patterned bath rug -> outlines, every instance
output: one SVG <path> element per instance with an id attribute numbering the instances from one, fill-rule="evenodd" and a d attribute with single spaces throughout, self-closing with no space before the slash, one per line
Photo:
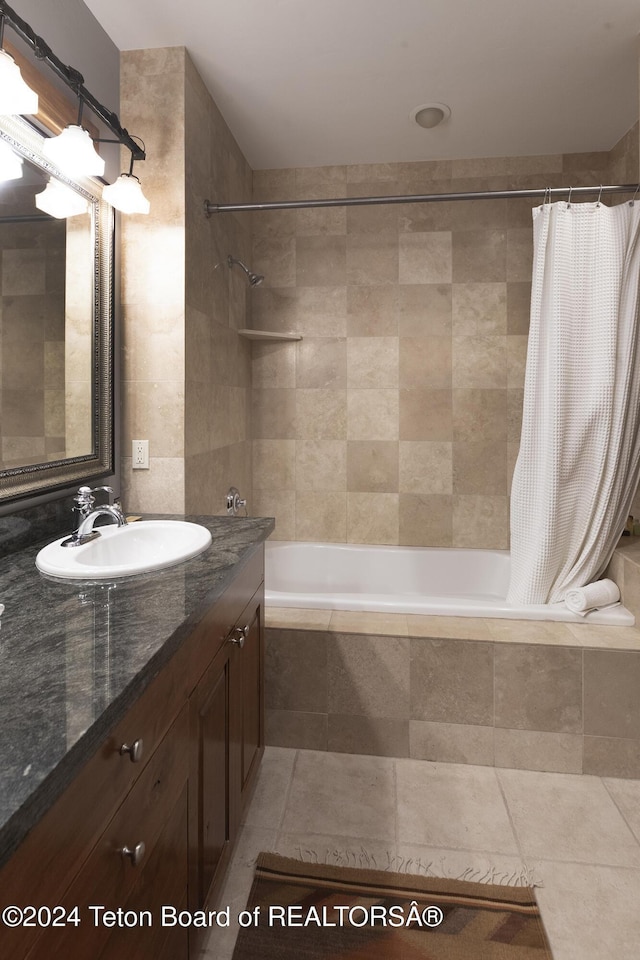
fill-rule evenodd
<path id="1" fill-rule="evenodd" d="M 262 852 L 257 859 L 254 880 L 233 955 L 233 960 L 416 960 L 553 960 L 532 888 L 505 886 L 304 862 Z"/>

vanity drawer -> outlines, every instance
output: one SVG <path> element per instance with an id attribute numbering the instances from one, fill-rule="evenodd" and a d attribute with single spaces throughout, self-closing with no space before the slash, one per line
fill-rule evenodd
<path id="1" fill-rule="evenodd" d="M 100 960 L 124 960 L 128 958 L 142 960 L 188 960 L 189 930 L 184 927 L 162 927 L 159 905 L 169 905 L 185 911 L 188 905 L 187 882 L 187 790 L 186 785 L 151 856 L 132 895 L 124 906 L 127 911 L 133 910 L 139 917 L 142 911 L 150 911 L 154 924 L 150 927 L 141 924 L 134 928 L 118 928 L 111 931 L 104 949 L 99 956 Z"/>
<path id="2" fill-rule="evenodd" d="M 144 776 L 164 735 L 187 699 L 187 651 L 184 644 L 173 658 L 169 669 L 163 670 L 108 737 L 100 750 L 92 757 L 67 789 L 28 835 L 16 853 L 0 872 L 0 890 L 12 891 L 11 902 L 20 905 L 56 905 L 83 864 L 105 827 L 134 785 Z M 34 942 L 37 932 L 30 929 L 7 930 L 0 926 L 0 956 L 11 956 L 13 960 L 18 960 Z M 120 755 L 120 746 L 143 740 L 142 755 L 132 763 L 129 754 Z M 11 933 L 10 952 L 5 947 L 5 938 Z"/>
<path id="3" fill-rule="evenodd" d="M 259 589 L 264 578 L 264 545 L 260 544 L 226 590 L 193 632 L 189 640 L 190 659 L 189 663 L 191 691 L 193 690 L 229 635 L 231 629 L 239 623 L 248 600 Z"/>
<path id="4" fill-rule="evenodd" d="M 115 950 L 120 959 L 151 956 L 147 950 L 159 947 L 164 939 L 159 908 L 162 903 L 179 905 L 187 888 L 187 850 L 188 708 L 186 704 L 169 732 L 148 762 L 137 782 L 113 817 L 80 871 L 59 902 L 68 910 L 78 906 L 80 925 L 44 930 L 29 955 L 29 960 L 72 957 L 76 960 L 95 960 L 108 946 L 111 956 Z M 108 926 L 102 922 L 103 911 L 90 911 L 89 906 L 102 906 L 107 911 L 150 911 L 151 924 L 132 928 Z"/>

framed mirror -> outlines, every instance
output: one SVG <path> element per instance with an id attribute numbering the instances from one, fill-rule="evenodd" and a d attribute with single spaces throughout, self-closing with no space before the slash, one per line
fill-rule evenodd
<path id="1" fill-rule="evenodd" d="M 20 117 L 0 117 L 0 149 L 7 145 L 21 163 L 21 176 L 0 182 L 0 508 L 7 503 L 102 477 L 114 473 L 113 388 L 113 332 L 114 218 L 112 208 L 101 199 L 102 185 L 93 179 L 72 180 L 59 172 L 42 154 L 43 135 Z M 78 202 L 80 212 L 60 219 L 40 209 L 35 199 L 51 186 L 67 188 Z"/>

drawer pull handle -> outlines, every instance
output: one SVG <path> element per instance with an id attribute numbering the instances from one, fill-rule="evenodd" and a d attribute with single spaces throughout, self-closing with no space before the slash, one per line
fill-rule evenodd
<path id="1" fill-rule="evenodd" d="M 131 864 L 135 867 L 139 866 L 145 854 L 146 847 L 144 842 L 140 841 L 133 849 L 131 849 L 125 845 L 119 852 L 123 858 L 130 857 Z"/>
<path id="2" fill-rule="evenodd" d="M 242 649 L 249 634 L 250 628 L 248 624 L 243 627 L 234 627 L 228 637 L 229 642 L 236 644 Z"/>
<path id="3" fill-rule="evenodd" d="M 143 739 L 137 739 L 130 745 L 123 743 L 120 748 L 119 752 L 121 756 L 128 754 L 132 763 L 136 763 L 141 760 L 143 752 Z"/>

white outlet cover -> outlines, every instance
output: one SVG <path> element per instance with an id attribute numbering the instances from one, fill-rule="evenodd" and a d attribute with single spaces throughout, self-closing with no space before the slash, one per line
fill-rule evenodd
<path id="1" fill-rule="evenodd" d="M 132 469 L 149 469 L 149 440 L 132 440 Z"/>

